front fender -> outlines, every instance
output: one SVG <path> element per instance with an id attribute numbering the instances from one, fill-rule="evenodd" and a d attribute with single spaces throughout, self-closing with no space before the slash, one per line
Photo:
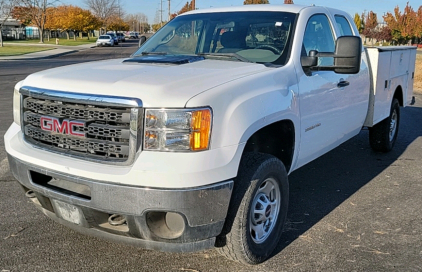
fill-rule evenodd
<path id="1" fill-rule="evenodd" d="M 297 86 L 296 75 L 293 70 L 286 66 L 277 68 L 269 68 L 261 72 L 238 79 L 216 87 L 200 94 L 192 98 L 187 102 L 186 107 L 211 106 L 213 110 L 213 122 L 211 138 L 211 149 L 220 148 L 235 145 L 242 145 L 242 149 L 249 138 L 257 131 L 264 127 L 276 122 L 283 120 L 288 120 L 292 121 L 295 127 L 299 127 L 299 107 L 297 103 L 298 91 Z M 297 132 L 295 138 L 300 136 Z M 297 138 L 295 143 L 299 142 Z"/>

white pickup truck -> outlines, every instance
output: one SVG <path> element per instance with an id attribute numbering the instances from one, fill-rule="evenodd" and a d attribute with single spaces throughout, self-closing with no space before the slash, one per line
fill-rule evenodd
<path id="1" fill-rule="evenodd" d="M 28 198 L 50 218 L 77 231 L 151 249 L 180 252 L 195 251 L 213 247 L 229 258 L 245 263 L 259 263 L 267 259 L 279 242 L 286 217 L 289 199 L 288 174 L 358 134 L 363 127 L 369 127 L 369 143 L 374 150 L 384 152 L 391 150 L 397 138 L 401 109 L 412 101 L 416 49 L 412 47 L 393 47 L 363 48 L 359 34 L 350 16 L 341 10 L 314 6 L 282 5 L 250 5 L 246 6 L 193 11 L 177 17 L 166 25 L 147 41 L 129 58 L 94 62 L 68 66 L 35 73 L 17 84 L 14 91 L 14 122 L 4 136 L 11 170 L 25 191 Z"/>

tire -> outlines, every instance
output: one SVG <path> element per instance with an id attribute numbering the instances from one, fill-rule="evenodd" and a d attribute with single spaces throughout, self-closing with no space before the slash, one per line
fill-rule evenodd
<path id="1" fill-rule="evenodd" d="M 380 152 L 387 152 L 391 151 L 395 144 L 397 137 L 399 129 L 400 117 L 400 108 L 399 101 L 395 98 L 394 98 L 391 105 L 390 114 L 387 118 L 382 121 L 371 128 L 369 128 L 369 140 L 371 148 L 375 151 Z"/>
<path id="2" fill-rule="evenodd" d="M 222 255 L 229 259 L 247 264 L 257 264 L 266 260 L 277 246 L 281 236 L 284 223 L 286 219 L 289 197 L 289 187 L 286 169 L 281 161 L 271 155 L 259 153 L 246 153 L 242 158 L 239 169 L 238 175 L 234 183 L 234 187 L 227 217 L 222 233 L 217 237 L 216 244 L 216 250 Z"/>

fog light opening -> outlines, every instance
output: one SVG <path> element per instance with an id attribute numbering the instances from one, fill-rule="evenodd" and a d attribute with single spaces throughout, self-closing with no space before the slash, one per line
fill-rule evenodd
<path id="1" fill-rule="evenodd" d="M 151 232 L 157 236 L 161 238 L 168 239 L 175 239 L 181 236 L 185 229 L 185 221 L 182 215 L 172 212 L 149 212 L 147 215 L 147 224 Z"/>

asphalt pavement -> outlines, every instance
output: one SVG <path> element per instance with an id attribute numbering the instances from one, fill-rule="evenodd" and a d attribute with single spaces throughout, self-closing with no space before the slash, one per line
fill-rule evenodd
<path id="1" fill-rule="evenodd" d="M 8 170 L 8 164 L 4 148 L 3 136 L 13 119 L 11 105 L 13 85 L 30 73 L 44 69 L 87 61 L 128 56 L 136 50 L 136 43 L 128 43 L 119 48 L 93 48 L 46 59 L 5 61 L 0 62 L 0 163 L 0 271 L 191 271 L 346 271 L 422 271 L 422 171 L 422 95 L 416 95 L 416 105 L 402 108 L 400 130 L 395 148 L 387 154 L 373 152 L 369 146 L 368 131 L 364 130 L 358 135 L 332 151 L 294 172 L 289 176 L 290 186 L 290 206 L 287 224 L 278 248 L 268 261 L 258 266 L 245 266 L 225 259 L 212 250 L 187 254 L 163 253 L 113 243 L 79 234 L 53 222 L 36 209 L 26 197 Z"/>

